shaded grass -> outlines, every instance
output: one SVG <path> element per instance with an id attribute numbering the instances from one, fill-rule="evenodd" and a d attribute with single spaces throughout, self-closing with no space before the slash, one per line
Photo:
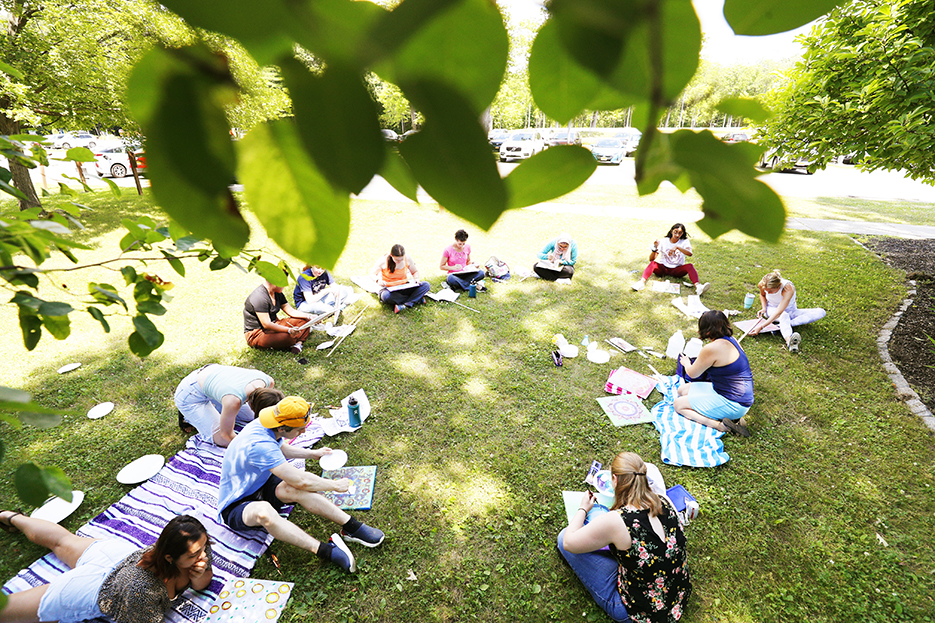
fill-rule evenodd
<path id="1" fill-rule="evenodd" d="M 191 260 L 184 280 L 156 262 L 148 269 L 178 282 L 168 314 L 155 321 L 167 336 L 165 345 L 144 362 L 125 352 L 129 322 L 114 317 L 109 336 L 89 317 L 76 316 L 71 339 L 59 343 L 45 336 L 33 353 L 24 352 L 8 305 L 0 314 L 10 337 L 0 351 L 0 384 L 28 389 L 43 403 L 75 411 L 57 429 L 2 433 L 9 446 L 0 468 L 8 476 L 23 459 L 61 466 L 89 497 L 65 525 L 75 530 L 129 490 L 113 478 L 122 465 L 145 453 L 175 453 L 186 440 L 176 428 L 172 392 L 191 369 L 212 361 L 263 369 L 284 389 L 324 406 L 363 386 L 375 409 L 363 430 L 325 442 L 347 450 L 352 464 L 378 465 L 374 510 L 358 515 L 387 532 L 387 542 L 378 550 L 355 549 L 361 570 L 351 577 L 292 547 L 273 543 L 286 579 L 297 582 L 285 621 L 606 620 L 555 551 L 554 537 L 565 524 L 560 490 L 578 488 L 592 459 L 608 462 L 617 451 L 630 450 L 658 463 L 658 436 L 650 425 L 613 428 L 595 401 L 611 368 L 622 365 L 649 372 L 639 356 L 614 353 L 609 365 L 596 366 L 579 357 L 555 369 L 549 356 L 551 335 L 562 332 L 571 342 L 620 336 L 635 344 L 660 348 L 677 328 L 695 336 L 695 322 L 679 315 L 664 295 L 627 289 L 644 264 L 647 244 L 671 223 L 520 212 L 507 213 L 487 234 L 468 227 L 476 261 L 495 254 L 515 269 L 530 266 L 541 243 L 565 229 L 578 241 L 581 256 L 573 285 L 562 287 L 530 279 L 499 284 L 469 303 L 482 313 L 435 303 L 396 316 L 375 304 L 366 310 L 358 328 L 329 359 L 312 349 L 307 367 L 288 354 L 249 350 L 241 337 L 241 302 L 260 279 L 231 268 L 215 273 Z M 935 556 L 927 540 L 935 525 L 932 437 L 895 397 L 875 350 L 875 335 L 904 293 L 901 276 L 843 235 L 789 231 L 780 245 L 766 245 L 733 232 L 714 242 L 699 234 L 693 240 L 701 279 L 714 283 L 704 302 L 711 308 L 740 308 L 745 293 L 769 270 L 778 266 L 798 286 L 800 306 L 825 306 L 829 317 L 803 330 L 803 353 L 792 358 L 774 335 L 744 340 L 755 376 L 756 404 L 750 414 L 754 438 L 725 440 L 732 461 L 717 469 L 661 468 L 668 484 L 684 484 L 701 502 L 701 516 L 686 530 L 696 590 L 686 621 L 930 621 L 933 608 Z M 437 290 L 440 252 L 463 222 L 436 207 L 357 200 L 348 245 L 334 273 L 340 281 L 366 271 L 395 242 L 403 243 Z M 101 243 L 81 260 L 101 259 L 120 239 L 118 217 L 134 212 L 159 213 L 145 198 L 108 209 L 110 198 L 87 200 L 96 209 L 88 235 Z M 119 282 L 119 274 L 99 268 L 42 283 L 45 296 L 64 299 L 86 290 L 82 280 Z M 19 537 L 2 534 L 0 572 L 8 578 L 42 553 Z M 299 510 L 292 518 L 319 538 L 335 528 Z M 117 409 L 103 420 L 86 420 L 85 411 L 103 399 L 117 402 Z M 265 557 L 253 572 L 256 578 L 280 577 Z M 4 506 L 16 505 L 9 477 L 0 484 Z M 71 360 L 84 363 L 78 371 L 59 377 L 55 369 Z M 269 244 L 253 221 L 255 249 Z M 652 361 L 663 373 L 672 370 L 670 361 Z M 325 338 L 315 333 L 308 347 Z"/>

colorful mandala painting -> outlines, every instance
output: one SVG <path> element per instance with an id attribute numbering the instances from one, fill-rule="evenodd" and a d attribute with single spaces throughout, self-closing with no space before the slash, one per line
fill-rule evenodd
<path id="1" fill-rule="evenodd" d="M 351 480 L 351 486 L 348 493 L 322 492 L 322 495 L 330 500 L 339 508 L 346 510 L 371 510 L 375 484 L 376 466 L 355 466 L 323 471 L 322 477 L 333 480 L 347 478 Z"/>
<path id="2" fill-rule="evenodd" d="M 210 607 L 208 616 L 204 619 L 204 623 L 255 623 L 265 621 L 275 621 L 279 619 L 291 594 L 294 583 L 289 582 L 261 580 L 248 578 L 230 580 Z"/>
<path id="3" fill-rule="evenodd" d="M 597 398 L 598 402 L 613 424 L 617 426 L 653 422 L 653 417 L 637 396 L 630 394 Z"/>

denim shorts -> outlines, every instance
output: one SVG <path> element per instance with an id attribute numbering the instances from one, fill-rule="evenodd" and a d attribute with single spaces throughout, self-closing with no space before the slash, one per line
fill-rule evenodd
<path id="1" fill-rule="evenodd" d="M 98 606 L 98 595 L 103 582 L 114 568 L 129 555 L 139 550 L 137 546 L 119 539 L 96 540 L 82 553 L 75 568 L 51 580 L 48 588 L 41 598 L 38 610 L 39 621 L 58 621 L 62 623 L 73 623 L 104 616 Z"/>
<path id="2" fill-rule="evenodd" d="M 261 526 L 249 526 L 243 522 L 243 512 L 249 503 L 260 501 L 265 501 L 272 505 L 277 514 L 287 504 L 276 497 L 275 492 L 278 484 L 284 481 L 271 473 L 270 477 L 258 491 L 233 502 L 222 510 L 221 515 L 225 523 L 233 530 L 240 531 L 263 530 Z"/>
<path id="3" fill-rule="evenodd" d="M 738 420 L 746 414 L 750 408 L 728 399 L 716 393 L 711 382 L 693 382 L 688 385 L 689 389 L 687 395 L 691 408 L 700 414 L 709 418 L 717 420 L 725 419 Z"/>

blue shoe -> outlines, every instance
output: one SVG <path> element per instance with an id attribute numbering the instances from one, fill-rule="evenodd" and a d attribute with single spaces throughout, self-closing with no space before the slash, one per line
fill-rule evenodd
<path id="1" fill-rule="evenodd" d="M 339 534 L 336 533 L 331 535 L 329 541 L 334 546 L 331 553 L 331 562 L 345 570 L 352 573 L 356 571 L 356 561 L 353 555 Z"/>
<path id="2" fill-rule="evenodd" d="M 385 537 L 384 533 L 378 529 L 370 527 L 365 524 L 362 524 L 352 535 L 342 529 L 341 535 L 345 540 L 361 544 L 367 547 L 375 547 L 381 544 Z"/>

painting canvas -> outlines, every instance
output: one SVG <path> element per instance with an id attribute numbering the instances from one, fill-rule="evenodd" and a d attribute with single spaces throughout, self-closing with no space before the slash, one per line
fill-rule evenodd
<path id="1" fill-rule="evenodd" d="M 291 595 L 294 584 L 290 582 L 262 580 L 249 578 L 237 578 L 229 581 L 210 607 L 204 623 L 254 623 L 262 621 L 278 621 Z"/>
<path id="2" fill-rule="evenodd" d="M 636 396 L 631 394 L 624 394 L 619 396 L 600 397 L 596 399 L 608 417 L 615 426 L 621 426 L 652 422 L 653 418 L 650 412 Z"/>
<path id="3" fill-rule="evenodd" d="M 350 479 L 352 483 L 348 493 L 339 493 L 331 491 L 321 493 L 339 508 L 345 510 L 371 510 L 375 483 L 376 466 L 354 466 L 331 470 L 325 470 L 322 474 L 323 478 L 335 480 L 346 478 Z"/>

